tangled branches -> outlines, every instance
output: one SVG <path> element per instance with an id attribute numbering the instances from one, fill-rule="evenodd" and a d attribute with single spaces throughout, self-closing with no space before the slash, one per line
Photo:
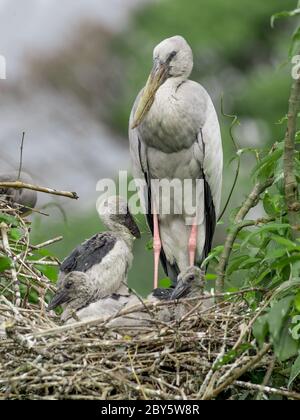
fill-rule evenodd
<path id="1" fill-rule="evenodd" d="M 262 303 L 259 311 L 252 311 L 244 298 L 249 293 L 255 293 L 257 289 L 247 289 L 238 292 L 221 294 L 222 302 L 204 308 L 203 301 L 208 296 L 199 296 L 179 302 L 188 306 L 182 318 L 166 323 L 158 320 L 157 313 L 163 306 L 175 307 L 177 302 L 153 302 L 146 305 L 143 303 L 119 312 L 114 318 L 146 311 L 151 314 L 151 321 L 145 326 L 121 326 L 117 323 L 108 325 L 112 319 L 99 319 L 67 325 L 59 325 L 59 318 L 53 314 L 46 312 L 46 294 L 55 288 L 42 273 L 42 268 L 59 263 L 54 258 L 39 255 L 40 249 L 60 239 L 56 239 L 34 246 L 29 243 L 30 223 L 19 217 L 17 212 L 7 204 L 2 203 L 0 212 L 2 216 L 1 228 L 0 259 L 8 258 L 9 264 L 0 274 L 0 399 L 146 399 L 167 400 L 198 399 L 239 398 L 241 388 L 251 397 L 258 395 L 279 395 L 286 398 L 300 399 L 300 395 L 287 389 L 274 388 L 249 381 L 249 376 L 253 370 L 267 371 L 273 358 L 268 343 L 262 348 L 258 347 L 251 333 L 251 325 L 266 305 Z"/>

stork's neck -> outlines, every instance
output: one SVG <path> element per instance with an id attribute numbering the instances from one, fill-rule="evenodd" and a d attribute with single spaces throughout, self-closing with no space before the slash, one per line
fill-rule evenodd
<path id="1" fill-rule="evenodd" d="M 188 77 L 184 76 L 180 76 L 176 77 L 172 76 L 174 77 L 169 77 L 166 81 L 162 86 L 166 86 L 164 87 L 171 91 L 177 91 L 178 87 L 188 80 Z"/>
<path id="2" fill-rule="evenodd" d="M 113 233 L 118 237 L 126 242 L 127 245 L 131 250 L 133 245 L 134 239 L 135 239 L 127 228 L 127 227 L 117 222 L 110 220 L 106 220 L 105 223 L 109 230 Z"/>

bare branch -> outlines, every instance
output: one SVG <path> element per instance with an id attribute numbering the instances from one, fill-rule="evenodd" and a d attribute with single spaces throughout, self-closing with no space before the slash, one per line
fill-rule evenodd
<path id="1" fill-rule="evenodd" d="M 22 181 L 14 181 L 12 182 L 0 182 L 0 188 L 4 188 L 23 189 L 27 189 L 35 191 L 54 195 L 61 196 L 77 200 L 79 198 L 76 192 L 58 191 L 58 190 L 42 187 L 35 185 L 30 184 L 21 182 Z"/>
<path id="2" fill-rule="evenodd" d="M 287 390 L 274 388 L 267 386 L 249 383 L 250 382 L 239 381 L 235 381 L 234 385 L 242 388 L 250 390 L 259 391 L 266 394 L 277 395 L 282 396 L 293 399 L 294 400 L 300 400 L 300 394 L 295 392 L 292 392 Z"/>
<path id="3" fill-rule="evenodd" d="M 233 383 L 250 369 L 254 367 L 263 357 L 271 348 L 271 344 L 265 344 L 261 350 L 253 357 L 246 363 L 241 367 L 239 367 L 233 371 L 229 378 L 216 388 L 212 390 L 201 399 L 208 400 L 212 399 L 216 397 L 224 390 Z"/>

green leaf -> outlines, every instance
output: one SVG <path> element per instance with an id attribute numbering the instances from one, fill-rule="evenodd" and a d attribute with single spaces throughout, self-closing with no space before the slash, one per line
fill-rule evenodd
<path id="1" fill-rule="evenodd" d="M 207 273 L 205 276 L 205 280 L 209 281 L 213 281 L 217 279 L 217 275 L 212 273 Z"/>
<path id="2" fill-rule="evenodd" d="M 220 246 L 218 246 L 213 249 L 208 256 L 202 263 L 202 266 L 206 265 L 207 263 L 215 258 L 217 258 L 222 252 L 224 248 L 224 246 L 222 245 Z"/>
<path id="3" fill-rule="evenodd" d="M 40 258 L 41 257 L 56 257 L 56 255 L 52 252 L 47 249 L 43 248 L 44 249 L 40 249 L 36 251 L 35 250 L 35 254 Z"/>
<path id="4" fill-rule="evenodd" d="M 166 289 L 171 287 L 172 283 L 170 279 L 167 276 L 166 278 L 160 279 L 159 282 L 159 287 L 164 288 Z"/>
<path id="5" fill-rule="evenodd" d="M 249 258 L 248 256 L 248 260 L 243 262 L 240 266 L 240 269 L 248 269 L 254 266 L 255 264 L 256 266 L 258 262 L 261 261 L 259 258 Z"/>
<path id="6" fill-rule="evenodd" d="M 235 360 L 235 359 L 246 351 L 247 351 L 253 348 L 253 346 L 252 345 L 248 343 L 245 343 L 241 345 L 235 350 L 230 350 L 218 361 L 214 367 L 214 371 L 218 370 L 219 368 L 225 365 L 230 363 Z"/>
<path id="7" fill-rule="evenodd" d="M 12 264 L 12 262 L 10 258 L 8 257 L 0 257 L 0 272 L 4 272 L 6 270 L 11 268 Z"/>
<path id="8" fill-rule="evenodd" d="M 295 243 L 294 243 L 290 240 L 281 236 L 273 234 L 270 238 L 279 244 L 282 245 L 288 249 L 289 250 L 291 250 L 296 247 Z"/>
<path id="9" fill-rule="evenodd" d="M 248 260 L 249 258 L 249 256 L 247 255 L 244 255 L 240 256 L 232 258 L 230 265 L 228 267 L 227 271 L 227 275 L 231 275 L 234 272 L 238 270 L 240 266 L 243 262 Z"/>
<path id="10" fill-rule="evenodd" d="M 250 239 L 249 236 L 253 233 L 253 229 L 252 231 L 250 230 L 245 229 L 241 231 L 240 231 L 238 235 L 238 237 L 241 241 L 245 241 L 248 237 L 248 241 L 247 242 L 253 246 L 251 248 L 257 247 L 258 244 L 256 239 L 254 237 L 253 241 L 250 236 Z"/>
<path id="11" fill-rule="evenodd" d="M 262 176 L 266 178 L 270 176 L 274 171 L 275 164 L 282 155 L 283 154 L 283 150 L 282 148 L 278 148 L 271 154 L 266 156 L 257 164 L 252 172 L 251 176 L 253 177 L 253 176 L 257 177 Z"/>
<path id="12" fill-rule="evenodd" d="M 16 241 L 17 241 L 22 238 L 22 234 L 21 231 L 17 228 L 11 228 L 9 232 L 9 234 L 10 238 Z"/>
<path id="13" fill-rule="evenodd" d="M 274 346 L 274 350 L 276 355 L 281 362 L 283 362 L 297 355 L 298 353 L 299 347 L 299 343 L 295 340 L 293 339 L 291 334 L 290 331 L 290 326 L 289 322 L 286 322 L 286 324 L 281 332 L 279 339 L 273 342 Z"/>
<path id="14" fill-rule="evenodd" d="M 256 285 L 260 283 L 263 279 L 264 280 L 265 277 L 270 274 L 270 269 L 266 269 L 268 270 L 265 270 L 260 274 L 258 278 L 254 280 L 254 284 Z"/>
<path id="15" fill-rule="evenodd" d="M 0 222 L 3 222 L 7 224 L 8 225 L 15 226 L 15 227 L 19 226 L 19 221 L 14 217 L 10 215 L 4 213 L 0 213 Z"/>
<path id="16" fill-rule="evenodd" d="M 276 124 L 281 125 L 287 122 L 288 120 L 288 116 L 286 115 L 280 119 L 276 122 Z"/>
<path id="17" fill-rule="evenodd" d="M 146 247 L 145 245 L 146 250 L 150 251 L 153 250 L 153 241 L 151 238 L 151 240 L 147 242 Z"/>
<path id="18" fill-rule="evenodd" d="M 300 291 L 295 297 L 294 302 L 295 307 L 299 313 L 300 311 Z"/>
<path id="19" fill-rule="evenodd" d="M 53 282 L 56 281 L 58 272 L 58 268 L 57 267 L 40 265 L 36 265 L 36 268 L 42 273 L 50 280 Z"/>
<path id="20" fill-rule="evenodd" d="M 288 387 L 290 387 L 293 381 L 299 376 L 300 372 L 300 354 L 294 363 L 292 367 L 290 376 L 289 380 Z"/>
<path id="21" fill-rule="evenodd" d="M 268 249 L 267 253 L 263 261 L 266 261 L 270 259 L 276 259 L 282 257 L 282 256 L 287 254 L 287 250 L 284 248 L 271 248 L 273 249 Z"/>
<path id="22" fill-rule="evenodd" d="M 253 237 L 264 232 L 268 232 L 276 230 L 278 231 L 282 229 L 289 229 L 290 227 L 290 225 L 286 223 L 270 223 L 268 224 L 258 228 L 247 237 L 241 245 L 241 247 L 245 246 Z"/>
<path id="23" fill-rule="evenodd" d="M 263 200 L 263 204 L 265 212 L 269 215 L 271 216 L 275 216 L 278 212 L 274 202 L 273 197 L 271 197 L 269 193 L 266 193 L 264 196 Z"/>
<path id="24" fill-rule="evenodd" d="M 274 294 L 274 297 L 286 292 L 287 291 L 293 288 L 299 288 L 300 286 L 300 279 L 298 278 L 294 278 L 294 279 L 286 281 L 280 284 L 280 286 L 279 286 Z"/>
<path id="25" fill-rule="evenodd" d="M 258 343 L 260 347 L 265 343 L 267 335 L 269 331 L 268 326 L 268 314 L 261 316 L 256 320 L 256 321 L 253 326 L 253 334 Z"/>
<path id="26" fill-rule="evenodd" d="M 293 17 L 300 14 L 300 8 L 296 8 L 296 9 L 289 11 L 283 11 L 275 14 L 271 16 L 271 26 L 273 29 L 276 20 L 289 17 Z"/>
<path id="27" fill-rule="evenodd" d="M 282 299 L 274 304 L 271 308 L 268 315 L 268 319 L 269 329 L 271 336 L 274 340 L 278 340 L 281 334 L 281 330 L 284 322 L 288 314 L 293 300 L 293 296 L 289 296 Z"/>
<path id="28" fill-rule="evenodd" d="M 277 259 L 273 264 L 272 262 L 272 267 L 277 269 L 280 270 L 281 270 L 288 265 L 293 264 L 300 261 L 300 255 L 293 255 L 293 256 L 285 258 L 280 258 L 277 262 Z"/>
<path id="29" fill-rule="evenodd" d="M 292 37 L 292 41 L 289 50 L 289 54 L 288 54 L 291 59 L 297 46 L 300 41 L 300 27 L 298 27 L 294 32 Z"/>

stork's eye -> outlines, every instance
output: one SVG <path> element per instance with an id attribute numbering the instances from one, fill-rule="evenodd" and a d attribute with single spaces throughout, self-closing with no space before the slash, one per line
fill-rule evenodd
<path id="1" fill-rule="evenodd" d="M 170 61 L 176 56 L 177 52 L 178 51 L 172 51 L 170 54 L 168 60 L 169 58 L 169 62 Z"/>

